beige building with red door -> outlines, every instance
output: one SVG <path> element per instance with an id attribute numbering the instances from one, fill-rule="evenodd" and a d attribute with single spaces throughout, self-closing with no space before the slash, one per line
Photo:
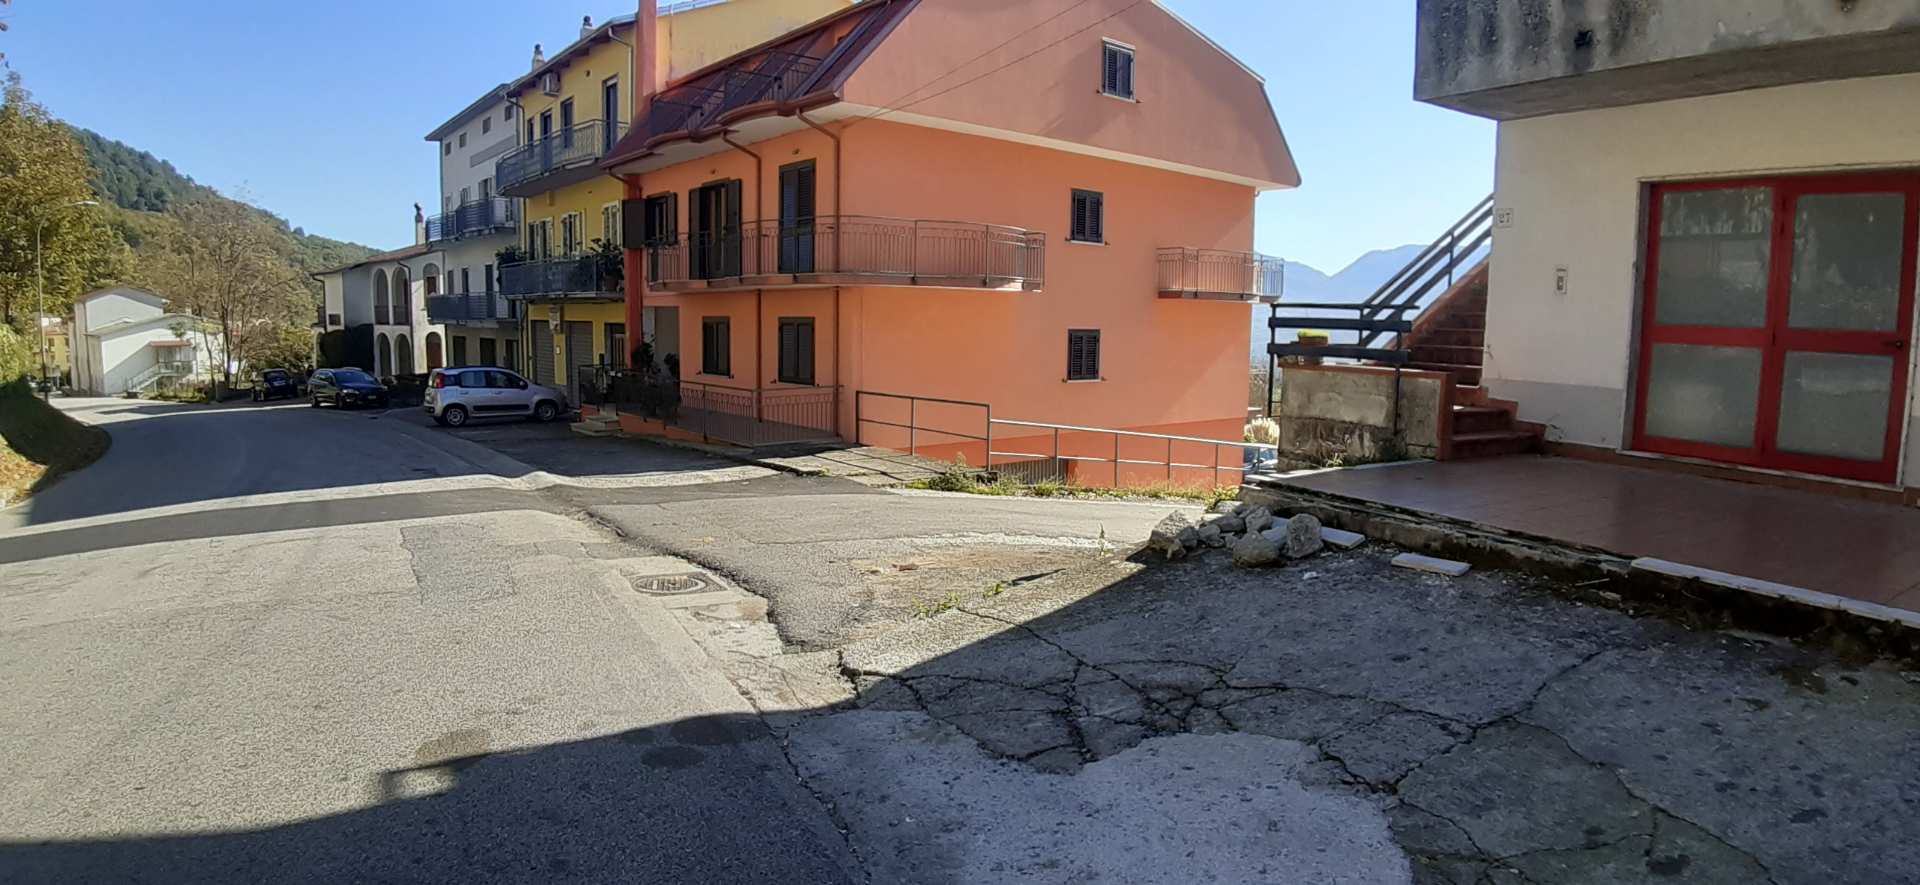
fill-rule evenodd
<path id="1" fill-rule="evenodd" d="M 959 0 L 870 0 L 662 86 L 644 99 L 635 125 L 602 165 L 628 182 L 628 325 L 675 330 L 683 402 L 853 440 L 891 445 L 912 420 L 978 436 L 979 407 L 1003 418 L 1238 440 L 1245 421 L 1247 304 L 1278 295 L 1269 263 L 1252 253 L 1254 199 L 1260 192 L 1297 186 L 1299 177 L 1259 76 L 1159 4 L 1106 0 L 981 4 Z M 983 444 L 938 433 L 924 436 L 979 465 Z"/>
<path id="2" fill-rule="evenodd" d="M 1700 462 L 1895 491 L 1920 486 L 1912 392 L 1916 241 L 1920 239 L 1920 1 L 1805 4 L 1788 0 L 1641 0 L 1609 4 L 1514 4 L 1467 0 L 1421 0 L 1415 94 L 1422 100 L 1499 120 L 1494 230 L 1482 359 L 1484 383 L 1492 397 L 1517 403 L 1519 418 L 1545 425 L 1549 442 L 1569 453 Z"/>

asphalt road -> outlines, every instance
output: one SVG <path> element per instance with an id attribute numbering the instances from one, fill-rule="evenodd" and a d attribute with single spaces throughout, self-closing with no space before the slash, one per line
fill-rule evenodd
<path id="1" fill-rule="evenodd" d="M 646 555 L 581 515 L 573 494 L 636 502 L 768 493 L 794 481 L 670 450 L 638 449 L 658 481 L 620 490 L 514 487 L 540 470 L 386 415 L 316 412 L 304 406 L 207 409 L 112 400 L 64 403 L 115 436 L 109 456 L 6 514 L 0 541 L 0 775 L 0 882 L 499 881 L 850 882 L 849 847 L 738 694 L 653 599 L 631 590 L 632 576 L 685 566 Z"/>

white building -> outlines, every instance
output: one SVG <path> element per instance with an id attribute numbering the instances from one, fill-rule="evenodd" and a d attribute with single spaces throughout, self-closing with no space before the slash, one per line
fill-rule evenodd
<path id="1" fill-rule="evenodd" d="M 209 372 L 218 372 L 226 349 L 222 337 L 199 318 L 166 310 L 166 300 L 146 290 L 115 286 L 90 293 L 76 300 L 71 325 L 72 384 L 75 390 L 92 395 L 114 395 L 151 390 L 156 386 L 206 377 Z"/>
<path id="2" fill-rule="evenodd" d="M 440 163 L 440 213 L 426 220 L 422 242 L 430 246 L 439 284 L 426 300 L 429 320 L 445 326 L 447 338 L 444 357 L 449 365 L 492 365 L 518 368 L 519 355 L 515 305 L 500 294 L 497 255 L 501 249 L 516 244 L 519 200 L 496 196 L 493 177 L 496 159 L 516 145 L 515 107 L 504 99 L 505 85 L 496 86 L 425 137 L 437 146 Z"/>
<path id="3" fill-rule="evenodd" d="M 323 336 L 337 333 L 339 345 L 328 345 L 324 336 L 319 346 L 319 365 L 334 367 L 350 366 L 365 369 L 379 377 L 417 374 L 445 365 L 445 329 L 428 320 L 426 301 L 439 293 L 443 275 L 439 256 L 425 243 L 369 257 L 361 262 L 315 274 L 323 284 L 325 300 L 319 330 Z"/>
<path id="4" fill-rule="evenodd" d="M 1747 479 L 1784 473 L 1824 488 L 1840 482 L 1915 499 L 1920 485 L 1920 409 L 1915 408 L 1915 269 L 1920 253 L 1920 0 L 1821 4 L 1763 0 L 1649 0 L 1627 4 L 1501 4 L 1464 0 L 1422 0 L 1415 91 L 1418 99 L 1498 120 L 1493 248 L 1484 329 L 1484 380 L 1491 396 L 1517 404 L 1519 418 L 1543 425 L 1554 450 L 1600 459 L 1630 456 L 1637 465 L 1681 462 L 1726 465 Z"/>

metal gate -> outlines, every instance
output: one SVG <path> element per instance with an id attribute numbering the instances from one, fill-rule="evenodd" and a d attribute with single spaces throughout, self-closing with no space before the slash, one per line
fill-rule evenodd
<path id="1" fill-rule="evenodd" d="M 555 384 L 555 356 L 551 331 L 548 323 L 543 320 L 536 319 L 529 324 L 532 332 L 531 359 L 533 376 L 536 383 L 550 385 Z"/>

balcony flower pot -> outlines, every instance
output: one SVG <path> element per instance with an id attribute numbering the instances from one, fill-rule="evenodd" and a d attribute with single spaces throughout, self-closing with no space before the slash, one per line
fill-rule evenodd
<path id="1" fill-rule="evenodd" d="M 1297 332 L 1296 337 L 1296 343 L 1309 347 L 1326 347 L 1330 342 L 1330 335 L 1327 331 L 1304 329 Z M 1302 355 L 1297 358 L 1297 364 L 1306 365 L 1322 365 L 1323 358 L 1317 355 Z"/>

